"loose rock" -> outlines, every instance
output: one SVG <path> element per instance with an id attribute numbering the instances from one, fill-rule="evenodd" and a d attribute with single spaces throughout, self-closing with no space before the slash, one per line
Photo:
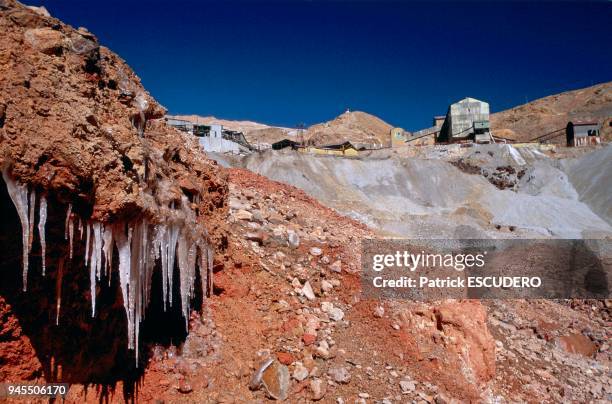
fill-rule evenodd
<path id="1" fill-rule="evenodd" d="M 341 261 L 339 260 L 337 260 L 330 265 L 329 268 L 332 272 L 341 273 Z"/>
<path id="2" fill-rule="evenodd" d="M 313 393 L 312 398 L 315 402 L 323 398 L 326 392 L 326 384 L 321 379 L 315 378 L 310 381 L 310 388 L 312 392 Z"/>
<path id="3" fill-rule="evenodd" d="M 252 214 L 248 211 L 243 209 L 239 209 L 234 215 L 235 218 L 239 220 L 245 220 L 250 221 L 252 218 Z"/>
<path id="4" fill-rule="evenodd" d="M 301 381 L 305 380 L 308 376 L 309 372 L 307 368 L 300 362 L 296 362 L 295 368 L 292 375 L 295 380 Z"/>
<path id="5" fill-rule="evenodd" d="M 414 391 L 416 387 L 414 382 L 410 380 L 401 380 L 400 383 L 400 387 L 402 391 L 402 393 L 406 394 Z"/>
<path id="6" fill-rule="evenodd" d="M 311 300 L 311 301 L 316 299 L 316 297 L 312 288 L 312 287 L 308 281 L 303 285 L 302 292 L 305 297 L 309 300 Z"/>
<path id="7" fill-rule="evenodd" d="M 323 253 L 322 252 L 321 248 L 316 247 L 312 247 L 309 252 L 310 252 L 311 255 L 315 256 L 319 256 Z"/>
<path id="8" fill-rule="evenodd" d="M 290 247 L 294 248 L 298 248 L 300 244 L 300 239 L 298 235 L 298 234 L 293 231 L 288 231 L 287 234 L 288 242 Z"/>
<path id="9" fill-rule="evenodd" d="M 285 400 L 288 395 L 290 380 L 289 372 L 287 366 L 283 365 L 275 361 L 263 372 L 262 379 L 262 383 L 265 388 L 267 394 L 272 398 L 279 400 Z"/>
<path id="10" fill-rule="evenodd" d="M 351 376 L 348 370 L 344 367 L 337 367 L 329 369 L 328 374 L 332 379 L 333 380 L 338 383 L 346 384 L 350 382 Z"/>
<path id="11" fill-rule="evenodd" d="M 186 394 L 192 392 L 193 390 L 192 386 L 186 381 L 185 380 L 181 380 L 179 383 L 178 390 L 181 393 Z"/>

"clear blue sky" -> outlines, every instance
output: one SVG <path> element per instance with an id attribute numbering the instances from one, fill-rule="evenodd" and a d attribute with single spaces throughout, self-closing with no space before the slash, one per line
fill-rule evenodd
<path id="1" fill-rule="evenodd" d="M 29 4 L 45 5 L 53 15 L 76 27 L 84 26 L 97 35 L 101 42 L 122 56 L 141 78 L 146 88 L 172 113 L 194 113 L 230 119 L 246 119 L 287 126 L 303 122 L 310 124 L 331 119 L 348 108 L 373 113 L 392 124 L 413 130 L 429 126 L 432 115 L 445 113 L 448 104 L 466 96 L 487 100 L 495 112 L 547 95 L 612 80 L 612 2 L 412 2 L 322 1 L 228 2 L 151 0 L 95 1 L 71 0 L 25 1 Z"/>

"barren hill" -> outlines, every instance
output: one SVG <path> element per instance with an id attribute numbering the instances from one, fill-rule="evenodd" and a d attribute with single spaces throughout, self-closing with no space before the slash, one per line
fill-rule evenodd
<path id="1" fill-rule="evenodd" d="M 365 143 L 373 145 L 377 144 L 388 145 L 390 140 L 390 131 L 393 127 L 379 118 L 370 114 L 359 111 L 348 112 L 348 111 L 330 121 L 314 125 L 309 127 L 305 135 L 306 139 L 317 145 L 341 143 L 347 141 L 355 143 Z"/>
<path id="2" fill-rule="evenodd" d="M 565 127 L 568 121 L 575 120 L 592 120 L 603 122 L 602 135 L 607 138 L 612 135 L 612 130 L 610 123 L 612 116 L 612 81 L 586 88 L 549 96 L 491 115 L 492 130 L 500 136 L 521 141 L 525 141 Z"/>
<path id="3" fill-rule="evenodd" d="M 392 126 L 374 115 L 359 111 L 346 112 L 331 120 L 310 126 L 305 132 L 304 139 L 316 145 L 336 144 L 348 141 L 358 144 L 381 145 L 388 145 Z M 203 124 L 220 124 L 230 130 L 242 131 L 250 143 L 272 143 L 287 138 L 297 138 L 297 130 L 285 127 L 277 127 L 251 121 L 236 121 L 220 119 L 213 116 L 203 117 L 195 115 L 177 115 L 173 117 Z"/>
<path id="4" fill-rule="evenodd" d="M 171 117 L 178 119 L 181 119 L 205 125 L 214 124 L 219 124 L 230 130 L 233 130 L 245 132 L 255 130 L 269 128 L 270 126 L 256 122 L 250 121 L 228 120 L 224 119 L 220 119 L 213 116 L 185 115 L 175 115 Z"/>
<path id="5" fill-rule="evenodd" d="M 204 117 L 196 115 L 174 115 L 173 117 L 177 119 L 182 119 L 196 123 L 207 125 L 212 124 L 220 124 L 227 129 L 242 132 L 250 143 L 254 144 L 261 143 L 266 143 L 270 144 L 288 137 L 295 136 L 295 130 L 290 128 L 272 126 L 252 121 L 240 121 L 221 119 L 211 116 Z"/>

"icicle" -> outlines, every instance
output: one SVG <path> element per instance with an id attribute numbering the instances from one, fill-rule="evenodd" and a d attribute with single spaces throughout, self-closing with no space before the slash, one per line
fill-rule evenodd
<path id="1" fill-rule="evenodd" d="M 167 291 L 167 278 L 166 274 L 167 256 L 167 248 L 165 248 L 166 239 L 167 235 L 167 227 L 164 225 L 158 225 L 155 230 L 155 233 L 153 241 L 154 258 L 161 260 L 162 282 L 162 292 L 163 310 L 166 311 Z"/>
<path id="2" fill-rule="evenodd" d="M 185 317 L 186 325 L 188 324 L 189 301 L 186 297 L 188 293 L 188 282 L 187 278 L 188 270 L 188 251 L 187 240 L 185 239 L 184 232 L 181 232 L 178 242 L 178 246 L 177 250 L 179 270 L 179 279 L 181 303 L 181 307 L 183 316 Z"/>
<path id="3" fill-rule="evenodd" d="M 72 204 L 68 205 L 65 223 L 65 237 L 70 243 L 70 262 L 73 258 L 74 244 L 75 220 L 78 220 L 78 234 L 85 243 L 84 261 L 89 270 L 92 305 L 92 316 L 95 316 L 97 284 L 104 274 L 108 276 L 110 286 L 114 245 L 117 249 L 119 281 L 127 322 L 128 348 L 135 350 L 136 366 L 139 359 L 139 336 L 140 326 L 151 298 L 152 280 L 155 263 L 160 262 L 162 273 L 162 294 L 164 310 L 173 303 L 173 290 L 175 263 L 178 270 L 181 312 L 188 328 L 191 300 L 194 294 L 196 271 L 199 267 L 202 282 L 200 286 L 204 297 L 212 290 L 213 251 L 202 236 L 206 232 L 196 221 L 196 215 L 186 197 L 183 197 L 177 210 L 173 201 L 165 223 L 153 226 L 146 219 L 135 222 L 107 225 L 94 221 L 85 221 L 73 213 Z M 12 200 L 17 210 L 22 226 L 23 260 L 23 283 L 26 291 L 29 258 L 32 243 L 36 204 L 36 192 L 30 192 L 26 186 L 15 181 L 5 168 L 2 173 Z M 41 246 L 43 275 L 46 271 L 46 228 L 48 202 L 44 194 L 39 201 L 38 226 Z M 65 260 L 61 258 L 59 264 L 56 285 L 56 325 L 58 325 L 61 308 L 62 280 Z"/>
<path id="4" fill-rule="evenodd" d="M 42 273 L 44 277 L 46 273 L 46 247 L 45 228 L 47 216 L 47 202 L 46 198 L 43 194 L 40 199 L 39 210 L 39 218 L 38 229 L 40 241 L 41 249 Z"/>
<path id="5" fill-rule="evenodd" d="M 98 222 L 94 222 L 92 226 L 93 236 L 93 242 L 91 258 L 93 262 L 92 267 L 94 267 L 97 280 L 100 280 L 101 275 L 102 255 L 103 250 L 102 229 L 102 225 Z"/>
<path id="6" fill-rule="evenodd" d="M 108 278 L 109 286 L 110 286 L 112 267 L 113 245 L 113 234 L 111 226 L 104 226 L 103 235 L 103 247 L 102 247 L 104 255 L 105 273 Z"/>
<path id="7" fill-rule="evenodd" d="M 169 305 L 172 306 L 173 302 L 173 275 L 175 263 L 177 243 L 178 243 L 179 233 L 180 229 L 178 225 L 172 224 L 169 229 L 167 244 L 167 257 L 168 259 L 166 269 L 166 273 L 168 288 L 168 297 Z"/>
<path id="8" fill-rule="evenodd" d="M 120 286 L 121 290 L 128 323 L 128 348 L 133 350 L 134 346 L 133 338 L 131 338 L 133 327 L 133 316 L 129 306 L 128 288 L 131 262 L 131 250 L 130 241 L 125 232 L 125 225 L 121 224 L 113 229 L 113 237 L 118 250 Z"/>
<path id="9" fill-rule="evenodd" d="M 85 265 L 87 266 L 89 261 L 90 243 L 90 224 L 88 223 L 86 223 L 86 238 L 85 251 L 85 255 L 84 259 L 85 261 Z"/>
<path id="10" fill-rule="evenodd" d="M 36 199 L 36 194 L 35 190 L 32 190 L 29 195 L 29 227 L 28 254 L 31 252 L 34 232 L 35 205 Z"/>
<path id="11" fill-rule="evenodd" d="M 73 258 L 73 251 L 74 229 L 74 221 L 72 217 L 72 204 L 69 204 L 68 206 L 65 225 L 65 237 L 69 242 L 69 256 L 71 262 Z"/>
<path id="12" fill-rule="evenodd" d="M 69 226 L 70 219 L 72 210 L 72 204 L 69 204 L 68 207 L 66 215 L 65 224 L 65 240 L 68 240 Z"/>
<path id="13" fill-rule="evenodd" d="M 74 240 L 74 223 L 72 219 L 70 219 L 69 226 L 69 242 L 70 250 L 69 257 L 72 262 L 73 257 L 73 253 L 74 249 L 73 250 Z"/>
<path id="14" fill-rule="evenodd" d="M 180 227 L 175 224 L 170 224 L 169 226 L 163 225 L 158 226 L 154 240 L 153 247 L 155 250 L 155 258 L 159 257 L 161 261 L 162 279 L 162 289 L 163 307 L 165 312 L 167 305 L 167 301 L 172 306 L 173 272 L 176 253 L 176 249 Z"/>
<path id="15" fill-rule="evenodd" d="M 96 280 L 100 281 L 101 273 L 101 268 L 103 247 L 102 226 L 100 222 L 95 222 L 92 224 L 87 224 L 86 258 L 86 266 L 87 264 L 87 256 L 90 255 L 89 263 L 90 269 L 90 290 L 92 298 L 92 318 L 95 314 L 96 288 Z M 90 244 L 90 233 L 93 233 L 93 237 Z M 91 243 L 91 249 L 89 248 Z"/>
<path id="16" fill-rule="evenodd" d="M 23 291 L 27 291 L 27 278 L 29 263 L 30 227 L 29 221 L 28 194 L 27 186 L 19 183 L 12 178 L 8 172 L 7 168 L 2 169 L 2 175 L 7 187 L 8 193 L 16 208 L 22 227 L 22 243 L 23 249 L 22 253 L 23 267 L 23 272 L 22 276 L 23 280 Z"/>
<path id="17" fill-rule="evenodd" d="M 59 320 L 61 305 L 61 297 L 62 285 L 63 273 L 64 259 L 60 258 L 58 265 L 58 273 L 56 281 L 56 325 L 59 325 Z"/>

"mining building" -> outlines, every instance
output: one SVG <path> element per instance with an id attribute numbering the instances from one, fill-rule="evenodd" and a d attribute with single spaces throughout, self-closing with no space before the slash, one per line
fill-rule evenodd
<path id="1" fill-rule="evenodd" d="M 489 104 L 473 98 L 467 97 L 449 106 L 446 116 L 438 137 L 438 142 L 449 142 L 472 141 L 478 143 L 488 143 L 492 142 L 489 119 Z"/>
<path id="2" fill-rule="evenodd" d="M 598 122 L 590 122 L 576 121 L 574 122 L 568 122 L 566 129 L 566 139 L 568 147 L 576 147 L 594 144 L 600 144 L 600 126 Z"/>

